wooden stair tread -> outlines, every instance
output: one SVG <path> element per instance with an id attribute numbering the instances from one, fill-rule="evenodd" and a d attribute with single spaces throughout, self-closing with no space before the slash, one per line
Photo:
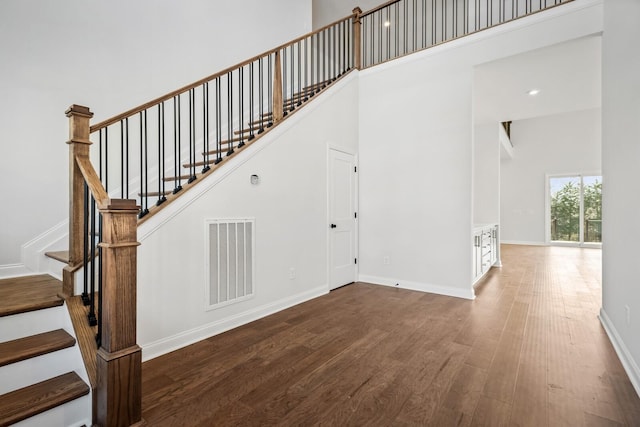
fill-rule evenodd
<path id="1" fill-rule="evenodd" d="M 71 347 L 75 345 L 76 340 L 63 329 L 59 329 L 52 331 L 30 336 L 2 343 L 0 343 L 0 366 L 3 366 L 66 348 Z"/>
<path id="2" fill-rule="evenodd" d="M 20 389 L 5 394 L 0 396 L 0 426 L 7 426 L 18 422 L 68 402 L 76 399 L 89 393 L 89 386 L 74 372 L 70 372 L 54 378 Z"/>
<path id="3" fill-rule="evenodd" d="M 239 135 L 247 133 L 249 133 L 252 131 L 258 130 L 262 127 L 260 125 L 256 125 L 254 126 L 249 126 L 241 130 L 238 130 L 234 131 L 234 134 Z"/>
<path id="4" fill-rule="evenodd" d="M 187 180 L 191 178 L 191 175 L 183 175 L 179 176 L 164 177 L 163 180 L 163 181 L 168 182 L 170 182 L 178 180 L 182 181 L 183 180 Z"/>
<path id="5" fill-rule="evenodd" d="M 159 195 L 165 196 L 170 194 L 174 191 L 170 190 L 166 190 L 162 192 L 156 192 L 142 193 L 138 193 L 138 196 L 154 197 L 161 196 Z"/>
<path id="6" fill-rule="evenodd" d="M 62 293 L 62 282 L 49 275 L 38 275 L 4 279 L 0 279 L 0 317 L 31 311 L 63 305 L 64 300 L 58 295 Z"/>
<path id="7" fill-rule="evenodd" d="M 69 263 L 70 259 L 69 255 L 69 251 L 65 251 L 57 251 L 45 252 L 45 256 L 56 260 L 65 263 Z"/>
<path id="8" fill-rule="evenodd" d="M 235 149 L 239 147 L 236 145 L 228 147 L 225 148 L 221 148 L 220 150 L 217 149 L 211 150 L 205 153 L 202 153 L 203 157 L 205 155 L 213 156 L 211 155 L 216 155 L 220 153 L 226 153 L 231 149 L 235 150 Z"/>

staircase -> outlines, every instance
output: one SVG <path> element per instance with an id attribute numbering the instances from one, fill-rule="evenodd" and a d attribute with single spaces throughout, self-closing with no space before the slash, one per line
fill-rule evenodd
<path id="1" fill-rule="evenodd" d="M 91 425 L 91 411 L 90 388 L 82 377 L 87 378 L 65 302 L 61 295 L 62 283 L 49 275 L 38 275 L 0 280 L 0 426 L 14 425 L 27 426 L 70 426 Z"/>

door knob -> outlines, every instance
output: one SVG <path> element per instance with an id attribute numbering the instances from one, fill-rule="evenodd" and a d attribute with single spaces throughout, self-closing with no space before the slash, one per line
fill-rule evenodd
<path id="1" fill-rule="evenodd" d="M 330 228 L 332 228 L 332 229 L 337 227 L 337 225 L 336 224 L 332 224 L 331 223 Z"/>

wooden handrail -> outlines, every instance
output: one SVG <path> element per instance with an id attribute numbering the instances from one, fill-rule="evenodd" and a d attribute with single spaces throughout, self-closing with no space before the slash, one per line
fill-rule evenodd
<path id="1" fill-rule="evenodd" d="M 134 115 L 161 103 L 169 100 L 176 96 L 198 87 L 205 83 L 225 75 L 260 59 L 276 53 L 286 48 L 307 38 L 311 37 L 336 25 L 355 17 L 357 15 L 353 14 L 338 20 L 319 29 L 299 37 L 295 39 L 242 62 L 232 66 L 168 93 L 155 99 L 91 126 L 90 133 L 93 133 Z"/>

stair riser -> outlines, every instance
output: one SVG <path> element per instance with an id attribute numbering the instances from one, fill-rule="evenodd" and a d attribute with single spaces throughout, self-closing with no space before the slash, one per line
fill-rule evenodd
<path id="1" fill-rule="evenodd" d="M 77 346 L 64 349 L 19 362 L 0 367 L 0 394 L 4 394 L 66 373 L 72 371 L 76 371 L 80 376 L 81 372 L 77 369 L 83 363 L 79 359 L 80 355 Z"/>
<path id="2" fill-rule="evenodd" d="M 22 421 L 13 425 L 13 427 L 40 427 L 44 426 L 51 427 L 73 427 L 88 426 L 92 425 L 91 420 L 88 414 L 91 414 L 91 394 L 89 394 L 60 406 L 44 412 L 35 416 Z"/>
<path id="3" fill-rule="evenodd" d="M 67 309 L 64 305 L 56 307 L 8 316 L 0 317 L 0 342 L 4 342 L 57 329 L 63 328 L 69 332 L 68 325 L 69 327 Z"/>

